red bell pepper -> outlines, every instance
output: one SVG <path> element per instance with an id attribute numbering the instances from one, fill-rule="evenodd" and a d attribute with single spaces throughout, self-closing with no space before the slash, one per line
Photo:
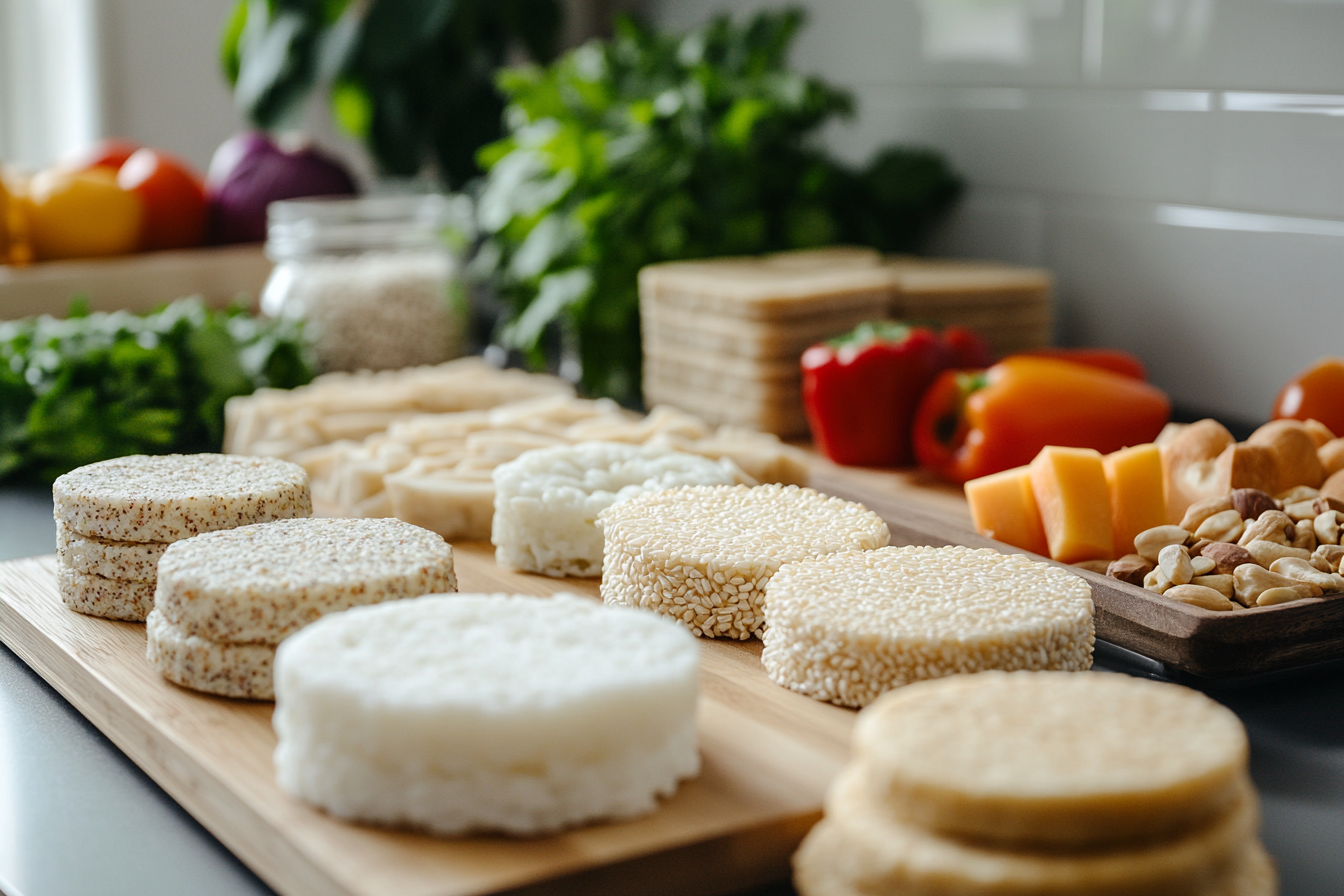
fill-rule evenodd
<path id="1" fill-rule="evenodd" d="M 929 328 L 888 321 L 862 323 L 848 335 L 810 347 L 801 358 L 804 406 L 816 445 L 825 456 L 840 464 L 867 466 L 899 466 L 912 461 L 910 426 L 921 395 L 939 372 L 967 360 L 988 358 L 989 348 L 979 336 L 958 327 L 941 336 Z"/>
<path id="2" fill-rule="evenodd" d="M 922 399 L 914 424 L 914 451 L 921 465 L 957 483 L 1028 464 L 1045 445 L 1092 448 L 1104 453 L 1154 440 L 1170 417 L 1170 400 L 1161 390 L 1141 380 L 1096 367 L 1053 358 L 1016 355 L 985 370 L 948 370 L 939 376 Z"/>

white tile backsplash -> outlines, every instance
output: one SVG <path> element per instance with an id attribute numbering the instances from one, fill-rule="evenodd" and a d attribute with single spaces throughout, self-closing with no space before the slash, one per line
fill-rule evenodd
<path id="1" fill-rule="evenodd" d="M 857 162 L 891 142 L 921 143 L 943 149 L 972 187 L 932 244 L 937 252 L 1049 265 L 1059 277 L 1059 337 L 1065 343 L 1114 345 L 1138 352 L 1155 380 L 1181 404 L 1244 422 L 1261 421 L 1281 383 L 1319 355 L 1344 352 L 1344 2 L 1212 0 L 809 0 L 810 23 L 796 46 L 794 64 L 854 90 L 860 107 L 856 120 L 831 127 L 824 138 L 841 155 Z M 681 28 L 720 10 L 743 16 L 761 3 L 663 0 L 646 5 L 655 20 Z"/>

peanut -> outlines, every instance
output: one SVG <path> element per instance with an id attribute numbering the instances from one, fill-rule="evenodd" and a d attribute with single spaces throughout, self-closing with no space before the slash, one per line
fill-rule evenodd
<path id="1" fill-rule="evenodd" d="M 1281 505 L 1270 495 L 1258 489 L 1246 488 L 1232 490 L 1231 497 L 1234 507 L 1244 519 L 1255 520 L 1267 510 L 1281 509 Z"/>
<path id="2" fill-rule="evenodd" d="M 1207 539 L 1214 542 L 1236 542 L 1245 530 L 1245 523 L 1236 509 L 1229 509 L 1211 515 L 1202 521 L 1195 531 L 1196 538 Z"/>
<path id="3" fill-rule="evenodd" d="M 1143 587 L 1147 590 L 1161 594 L 1173 585 L 1160 568 L 1155 568 L 1144 577 Z"/>
<path id="4" fill-rule="evenodd" d="M 1282 511 L 1271 510 L 1265 512 L 1247 527 L 1236 542 L 1244 547 L 1252 541 L 1263 540 L 1286 545 L 1290 544 L 1296 533 L 1296 527 L 1293 521 Z"/>
<path id="5" fill-rule="evenodd" d="M 1340 541 L 1341 524 L 1344 523 L 1344 514 L 1337 510 L 1328 510 L 1317 515 L 1313 521 L 1313 529 L 1316 535 L 1318 544 L 1333 545 L 1338 545 Z"/>
<path id="6" fill-rule="evenodd" d="M 1193 577 L 1193 566 L 1187 550 L 1184 546 L 1172 544 L 1162 549 L 1159 555 L 1159 567 L 1173 586 L 1188 584 Z"/>
<path id="7" fill-rule="evenodd" d="M 1164 525 L 1151 528 L 1140 533 L 1135 539 L 1135 548 L 1137 553 L 1144 558 L 1156 563 L 1162 549 L 1170 545 L 1188 545 L 1193 543 L 1193 537 L 1190 532 L 1178 526 L 1170 525 Z"/>
<path id="8" fill-rule="evenodd" d="M 1300 600 L 1307 596 L 1292 588 L 1286 587 L 1274 587 L 1261 592 L 1256 600 L 1256 606 L 1270 606 Z"/>
<path id="9" fill-rule="evenodd" d="M 1232 510 L 1233 506 L 1230 496 L 1207 498 L 1196 502 L 1189 507 L 1180 523 L 1180 527 L 1189 531 L 1195 532 L 1204 521 L 1217 513 Z"/>
<path id="10" fill-rule="evenodd" d="M 1289 546 L 1266 541 L 1255 541 L 1245 547 L 1253 562 L 1268 569 L 1275 561 L 1285 557 L 1307 559 L 1311 556 L 1310 552 Z"/>
<path id="11" fill-rule="evenodd" d="M 1312 520 L 1319 512 L 1315 510 L 1315 500 L 1311 499 L 1298 502 L 1284 506 L 1284 511 L 1293 521 Z"/>
<path id="12" fill-rule="evenodd" d="M 1205 576 L 1213 573 L 1217 566 L 1216 562 L 1212 558 L 1200 556 L 1191 558 L 1192 573 L 1194 577 Z"/>
<path id="13" fill-rule="evenodd" d="M 1204 576 L 1196 576 L 1190 584 L 1198 585 L 1211 588 L 1230 600 L 1234 597 L 1235 589 L 1235 581 L 1233 575 L 1208 575 Z"/>
<path id="14" fill-rule="evenodd" d="M 1205 586 L 1190 584 L 1185 584 L 1172 587 L 1163 593 L 1164 597 L 1191 605 L 1214 611 L 1230 611 L 1234 609 L 1232 602 L 1222 594 L 1215 590 Z"/>

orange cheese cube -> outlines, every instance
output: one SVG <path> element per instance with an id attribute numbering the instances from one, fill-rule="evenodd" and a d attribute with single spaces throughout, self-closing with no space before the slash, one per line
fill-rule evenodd
<path id="1" fill-rule="evenodd" d="M 1135 536 L 1147 529 L 1166 524 L 1167 511 L 1161 453 L 1157 445 L 1150 443 L 1121 449 L 1106 456 L 1103 461 L 1105 474 L 1110 496 L 1114 550 L 1119 555 L 1133 552 Z"/>
<path id="2" fill-rule="evenodd" d="M 1030 476 L 1052 559 L 1067 563 L 1113 557 L 1112 518 L 1109 493 L 1101 454 L 1093 449 L 1046 446 L 1030 464 Z"/>
<path id="3" fill-rule="evenodd" d="M 964 488 L 975 527 L 980 534 L 1018 548 L 1041 555 L 1048 555 L 1049 549 L 1040 515 L 1032 488 L 1029 467 L 1023 466 L 965 482 Z"/>

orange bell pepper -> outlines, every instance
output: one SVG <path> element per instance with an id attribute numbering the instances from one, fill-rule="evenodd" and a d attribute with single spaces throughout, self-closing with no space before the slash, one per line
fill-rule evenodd
<path id="1" fill-rule="evenodd" d="M 1300 373 L 1286 384 L 1277 396 L 1272 413 L 1272 419 L 1289 418 L 1303 420 L 1315 418 L 1337 436 L 1344 435 L 1344 357 L 1325 357 Z"/>
<path id="2" fill-rule="evenodd" d="M 1127 446 L 1151 442 L 1169 420 L 1171 404 L 1164 392 L 1141 380 L 1096 367 L 1053 358 L 1018 355 L 1008 358 L 985 370 L 946 371 L 937 378 L 922 399 L 914 425 L 914 451 L 920 464 L 945 478 L 958 483 L 1028 464 L 1046 445 L 1091 448 L 1106 454 Z"/>

